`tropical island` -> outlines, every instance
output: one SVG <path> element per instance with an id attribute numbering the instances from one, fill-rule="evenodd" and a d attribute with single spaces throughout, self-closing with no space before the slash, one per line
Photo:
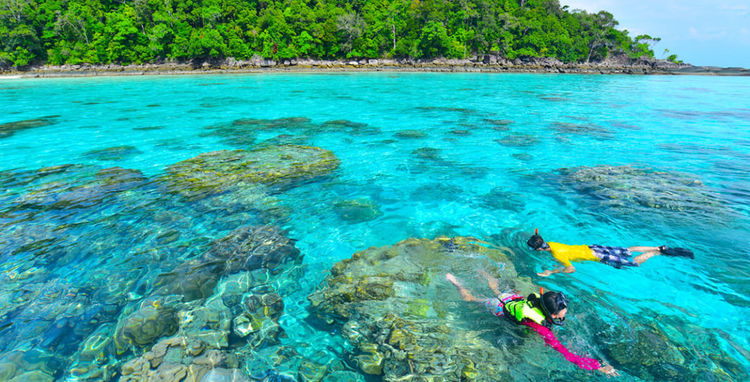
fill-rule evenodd
<path id="1" fill-rule="evenodd" d="M 653 47 L 660 39 L 646 35 L 631 36 L 627 30 L 617 29 L 618 23 L 610 12 L 591 13 L 562 6 L 558 0 L 463 0 L 459 1 L 415 0 L 344 1 L 324 0 L 241 0 L 228 3 L 217 0 L 136 0 L 132 1 L 78 0 L 4 1 L 0 13 L 0 34 L 7 36 L 0 44 L 0 70 L 4 72 L 86 72 L 229 70 L 263 68 L 287 69 L 294 68 L 403 68 L 433 70 L 490 70 L 574 72 L 639 73 L 694 71 L 674 54 L 656 60 Z"/>

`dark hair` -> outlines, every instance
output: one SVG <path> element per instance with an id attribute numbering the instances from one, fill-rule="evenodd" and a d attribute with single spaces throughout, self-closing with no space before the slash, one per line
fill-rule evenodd
<path id="1" fill-rule="evenodd" d="M 561 292 L 550 292 L 545 292 L 542 298 L 542 307 L 545 312 L 549 315 L 558 313 L 563 309 L 567 308 L 568 302 L 566 296 Z"/>
<path id="2" fill-rule="evenodd" d="M 537 250 L 545 246 L 545 242 L 541 236 L 537 234 L 535 234 L 527 241 L 527 245 L 532 248 L 532 249 Z"/>

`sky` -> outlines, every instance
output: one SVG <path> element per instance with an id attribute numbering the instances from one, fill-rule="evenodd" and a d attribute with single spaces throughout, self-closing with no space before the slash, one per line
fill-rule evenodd
<path id="1" fill-rule="evenodd" d="M 580 9 L 592 12 L 603 10 L 610 12 L 619 23 L 618 29 L 627 29 L 631 38 L 643 33 L 662 39 L 653 48 L 657 58 L 664 58 L 670 54 L 677 54 L 679 60 L 698 66 L 742 67 L 750 69 L 750 0 L 560 0 L 561 5 L 568 5 L 571 10 Z M 670 53 L 663 53 L 666 48 Z"/>

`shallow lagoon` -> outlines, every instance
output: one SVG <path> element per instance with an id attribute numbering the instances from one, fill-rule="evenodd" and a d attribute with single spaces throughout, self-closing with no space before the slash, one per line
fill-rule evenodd
<path id="1" fill-rule="evenodd" d="M 168 325 L 145 337 L 148 343 L 117 344 L 124 323 L 172 305 L 177 322 L 185 324 L 184 312 L 203 312 L 220 296 L 229 316 L 194 330 L 213 333 L 230 332 L 227 339 L 205 340 L 236 359 L 212 366 L 240 369 L 257 377 L 268 369 L 307 380 L 361 380 L 361 349 L 344 340 L 339 327 L 322 324 L 311 311 L 308 296 L 316 290 L 334 264 L 365 248 L 388 246 L 409 238 L 472 236 L 502 247 L 517 273 L 546 288 L 563 290 L 572 297 L 570 322 L 558 334 L 572 349 L 603 358 L 622 370 L 626 380 L 747 379 L 750 363 L 750 333 L 742 324 L 750 311 L 750 259 L 746 241 L 750 230 L 750 79 L 714 77 L 374 73 L 370 74 L 285 74 L 102 78 L 0 81 L 0 153 L 0 362 L 3 379 L 34 370 L 68 380 L 120 378 L 125 365 L 177 331 Z M 185 183 L 164 181 L 175 163 L 218 150 L 274 148 L 280 145 L 312 146 L 330 150 L 341 163 L 333 170 L 276 183 L 251 181 L 182 193 Z M 301 253 L 278 272 L 260 276 L 256 268 L 208 273 L 220 280 L 200 298 L 175 304 L 168 276 L 214 256 L 215 241 L 243 226 L 280 226 Z M 550 258 L 527 252 L 524 241 L 536 226 L 549 240 L 578 244 L 685 246 L 697 252 L 696 260 L 656 257 L 638 269 L 618 270 L 599 264 L 579 264 L 576 274 L 540 279 L 534 273 L 553 264 Z M 442 272 L 452 270 L 477 290 L 484 290 L 474 271 L 482 266 L 502 278 L 507 268 L 471 251 L 458 251 L 429 272 L 450 325 L 473 322 L 468 330 L 499 338 L 516 329 L 460 301 L 448 283 L 439 283 Z M 576 369 L 535 339 L 513 342 L 511 379 L 548 379 L 548 368 L 565 380 L 599 377 Z M 283 309 L 270 302 L 267 330 L 243 338 L 233 330 L 245 324 L 235 309 L 251 297 L 283 301 Z M 624 349 L 625 344 L 650 345 L 671 356 L 652 360 L 646 352 Z M 497 339 L 496 351 L 508 351 L 508 344 Z"/>

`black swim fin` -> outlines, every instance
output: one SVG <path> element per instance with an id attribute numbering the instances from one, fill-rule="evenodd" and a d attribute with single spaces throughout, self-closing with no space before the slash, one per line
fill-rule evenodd
<path id="1" fill-rule="evenodd" d="M 681 248 L 675 247 L 675 248 L 663 246 L 659 248 L 661 253 L 666 256 L 677 257 L 684 257 L 694 259 L 694 253 L 690 250 L 685 248 Z"/>

